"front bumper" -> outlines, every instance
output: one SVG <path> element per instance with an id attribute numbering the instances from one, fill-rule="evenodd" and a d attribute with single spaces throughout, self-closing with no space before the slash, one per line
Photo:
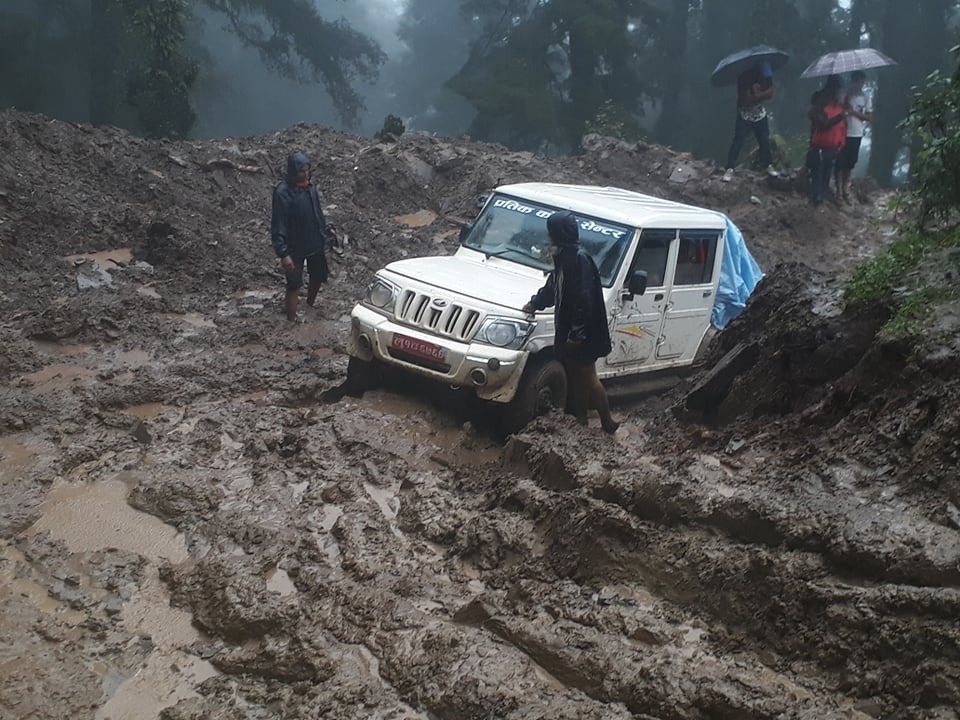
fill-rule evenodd
<path id="1" fill-rule="evenodd" d="M 525 351 L 510 350 L 479 343 L 462 343 L 400 324 L 361 304 L 357 304 L 351 314 L 351 333 L 347 348 L 350 355 L 366 361 L 376 360 L 457 387 L 473 388 L 480 399 L 504 403 L 511 401 L 516 393 L 529 353 Z M 393 346 L 394 333 L 437 346 L 445 350 L 443 359 L 418 357 Z"/>

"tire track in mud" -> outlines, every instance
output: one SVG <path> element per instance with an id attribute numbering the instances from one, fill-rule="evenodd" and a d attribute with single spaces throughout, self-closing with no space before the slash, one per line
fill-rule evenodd
<path id="1" fill-rule="evenodd" d="M 216 566 L 199 574 L 171 575 L 178 601 L 190 604 L 206 631 L 238 641 L 237 625 L 249 627 L 262 652 L 282 636 L 288 649 L 323 646 L 316 635 L 371 650 L 381 673 L 404 701 L 441 717 L 610 717 L 612 713 L 644 713 L 667 718 L 709 716 L 784 717 L 800 706 L 819 717 L 856 717 L 851 702 L 811 683 L 809 688 L 755 660 L 718 658 L 703 638 L 702 622 L 669 601 L 654 598 L 655 614 L 625 601 L 619 622 L 597 622 L 598 601 L 583 602 L 584 590 L 602 581 L 603 543 L 615 538 L 634 546 L 643 535 L 624 511 L 576 493 L 546 491 L 518 476 L 496 481 L 516 487 L 504 503 L 512 509 L 500 517 L 491 498 L 488 474 L 498 478 L 504 473 L 495 462 L 484 473 L 470 466 L 424 468 L 432 452 L 418 435 L 383 434 L 384 426 L 397 422 L 360 405 L 345 414 L 323 416 L 336 422 L 335 436 L 309 439 L 298 459 L 321 457 L 329 483 L 319 492 L 343 511 L 329 529 L 338 549 L 333 561 L 322 543 L 285 538 L 280 523 L 270 522 L 271 541 L 262 522 L 254 557 L 275 557 L 274 543 L 286 544 L 287 569 L 298 589 L 299 613 L 289 616 L 280 611 L 268 620 L 219 606 L 229 600 L 219 584 L 225 576 L 248 577 Z M 257 580 L 257 591 L 243 608 L 271 608 L 271 600 Z M 222 669 L 252 673 L 253 664 L 238 663 L 228 650 L 228 662 L 213 660 Z M 308 533 L 300 510 L 287 506 L 287 526 Z M 300 662 L 295 654 L 274 659 L 275 667 L 318 666 L 315 660 Z M 388 502 L 369 495 L 371 481 L 389 484 Z M 600 526 L 584 513 L 584 502 L 599 508 Z M 597 573 L 575 583 L 581 563 Z M 634 578 L 634 593 L 652 593 Z M 621 575 L 630 575 L 629 563 L 617 563 Z M 240 545 L 251 539 L 251 528 L 245 527 Z M 258 502 L 263 517 L 273 503 Z M 307 492 L 302 499 L 309 504 L 319 499 Z M 534 701 L 527 697 L 532 687 L 539 693 Z M 538 508 L 530 519 L 525 508 Z M 283 484 L 272 482 L 272 494 Z"/>
<path id="2" fill-rule="evenodd" d="M 189 610 L 204 639 L 176 650 L 211 663 L 219 672 L 163 716 L 168 720 L 192 718 L 198 713 L 251 718 L 282 711 L 290 717 L 355 716 L 358 708 L 395 718 L 541 718 L 864 717 L 897 711 L 906 719 L 960 701 L 956 593 L 950 532 L 908 512 L 879 517 L 859 509 L 889 490 L 884 485 L 851 487 L 841 476 L 810 487 L 808 479 L 773 468 L 759 439 L 734 459 L 686 449 L 675 457 L 651 436 L 643 415 L 633 414 L 627 434 L 614 441 L 560 417 L 544 418 L 504 448 L 463 420 L 445 397 L 426 400 L 406 388 L 318 406 L 323 390 L 342 377 L 345 357 L 316 347 L 334 345 L 339 326 L 315 315 L 304 327 L 244 329 L 244 321 L 218 315 L 218 322 L 155 350 L 145 366 L 52 390 L 42 398 L 75 425 L 97 408 L 98 430 L 59 460 L 60 472 L 89 480 L 135 469 L 139 480 L 128 501 L 181 530 L 192 559 L 160 568 L 175 605 Z M 56 437 L 46 431 L 20 436 L 13 451 Z M 148 432 L 146 444 L 129 435 L 134 420 Z M 101 350 L 68 361 L 96 366 Z M 163 648 L 129 664 L 164 661 Z"/>

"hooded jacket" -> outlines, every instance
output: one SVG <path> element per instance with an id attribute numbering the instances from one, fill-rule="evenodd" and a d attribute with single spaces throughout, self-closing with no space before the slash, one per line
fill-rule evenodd
<path id="1" fill-rule="evenodd" d="M 561 211 L 549 216 L 547 226 L 551 239 L 559 248 L 554 270 L 549 275 L 545 284 L 531 299 L 531 303 L 538 311 L 554 306 L 555 329 L 554 350 L 558 357 L 563 358 L 567 341 L 581 342 L 580 357 L 596 359 L 608 355 L 612 348 L 602 287 L 599 272 L 591 256 L 579 246 L 578 222 L 573 212 Z"/>
<path id="2" fill-rule="evenodd" d="M 324 251 L 329 232 L 316 187 L 310 181 L 304 186 L 297 186 L 296 181 L 297 175 L 303 167 L 311 163 L 303 152 L 295 152 L 288 155 L 286 178 L 275 187 L 272 201 L 271 242 L 278 259 L 287 256 L 300 260 Z"/>

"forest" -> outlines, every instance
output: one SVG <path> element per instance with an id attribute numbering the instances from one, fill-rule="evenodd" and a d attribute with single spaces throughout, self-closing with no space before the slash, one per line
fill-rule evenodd
<path id="1" fill-rule="evenodd" d="M 145 136 L 180 138 L 255 134 L 305 120 L 371 136 L 390 114 L 402 119 L 407 129 L 492 141 L 549 155 L 574 151 L 585 133 L 593 132 L 663 144 L 705 158 L 722 159 L 733 127 L 734 90 L 710 86 L 709 74 L 723 56 L 751 45 L 768 44 L 791 54 L 791 61 L 777 73 L 771 123 L 783 163 L 799 162 L 807 131 L 806 109 L 818 81 L 799 78 L 804 68 L 824 52 L 867 46 L 878 48 L 898 63 L 870 73 L 876 118 L 871 131 L 869 174 L 888 185 L 922 146 L 903 126 L 914 91 L 932 73 L 950 69 L 960 3 L 950 0 L 661 0 L 51 0 L 0 0 L 0 108 L 16 108 L 79 122 L 119 126 Z"/>

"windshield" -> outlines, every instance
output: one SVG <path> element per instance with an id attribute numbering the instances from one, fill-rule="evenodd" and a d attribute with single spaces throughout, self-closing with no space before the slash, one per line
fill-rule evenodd
<path id="1" fill-rule="evenodd" d="M 531 267 L 546 271 L 554 269 L 550 254 L 546 220 L 559 209 L 497 194 L 487 206 L 463 242 L 463 246 L 494 257 L 501 257 Z M 580 244 L 593 258 L 598 267 L 603 285 L 609 287 L 613 283 L 634 231 L 628 227 L 578 214 Z"/>

